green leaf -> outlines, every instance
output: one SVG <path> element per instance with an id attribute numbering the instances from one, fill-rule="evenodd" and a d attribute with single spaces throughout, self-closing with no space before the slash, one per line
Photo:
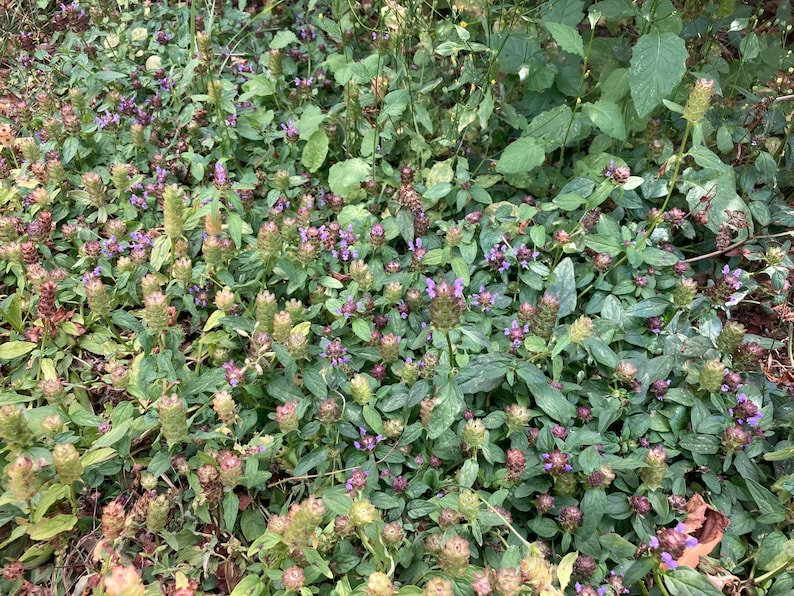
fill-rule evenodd
<path id="1" fill-rule="evenodd" d="M 323 494 L 322 498 L 323 502 L 329 511 L 337 515 L 346 515 L 349 511 L 352 505 L 353 501 L 346 493 L 340 492 L 330 492 L 330 491 Z"/>
<path id="2" fill-rule="evenodd" d="M 260 596 L 264 591 L 264 584 L 258 575 L 248 575 L 241 580 L 235 587 L 230 596 Z"/>
<path id="3" fill-rule="evenodd" d="M 767 453 L 763 455 L 763 459 L 767 461 L 780 461 L 792 458 L 794 458 L 794 446 L 790 446 L 771 452 Z"/>
<path id="4" fill-rule="evenodd" d="M 569 402 L 561 391 L 552 387 L 546 382 L 542 383 L 528 383 L 527 385 L 535 400 L 537 406 L 553 420 L 563 424 L 567 423 L 576 416 L 576 408 Z"/>
<path id="5" fill-rule="evenodd" d="M 31 539 L 36 540 L 48 540 L 63 532 L 70 531 L 77 524 L 78 518 L 74 515 L 61 514 L 50 518 L 46 518 L 28 527 L 27 532 Z"/>
<path id="6" fill-rule="evenodd" d="M 305 474 L 327 460 L 328 456 L 328 448 L 324 447 L 318 447 L 306 456 L 302 458 L 294 470 L 293 476 L 301 476 Z"/>
<path id="7" fill-rule="evenodd" d="M 310 369 L 304 370 L 303 380 L 306 387 L 314 396 L 324 400 L 327 397 L 328 389 L 326 380 L 316 370 Z"/>
<path id="8" fill-rule="evenodd" d="M 526 173 L 535 168 L 543 164 L 545 157 L 543 149 L 533 137 L 522 137 L 509 145 L 503 152 L 496 166 L 496 171 L 505 174 L 511 174 Z"/>
<path id="9" fill-rule="evenodd" d="M 557 297 L 560 305 L 558 317 L 561 318 L 570 314 L 575 311 L 577 300 L 576 285 L 576 281 L 573 262 L 570 257 L 566 257 L 555 268 L 552 273 L 553 283 L 547 288 L 547 292 Z"/>
<path id="10" fill-rule="evenodd" d="M 26 354 L 33 350 L 37 344 L 31 342 L 17 341 L 10 341 L 12 342 L 7 342 L 0 346 L 0 359 L 6 360 L 10 360 Z"/>
<path id="11" fill-rule="evenodd" d="M 565 51 L 579 56 L 584 57 L 583 41 L 578 31 L 572 26 L 554 22 L 544 22 L 544 24 L 551 34 L 556 43 Z"/>
<path id="12" fill-rule="evenodd" d="M 399 121 L 411 99 L 407 90 L 403 89 L 398 89 L 388 93 L 383 100 L 383 107 L 380 112 L 378 120 L 380 124 L 390 120 L 395 122 Z"/>
<path id="13" fill-rule="evenodd" d="M 371 331 L 370 324 L 363 319 L 357 318 L 352 318 L 352 328 L 356 336 L 363 341 L 368 342 L 371 340 Z"/>
<path id="14" fill-rule="evenodd" d="M 317 171 L 324 163 L 328 153 L 329 141 L 327 134 L 323 129 L 319 129 L 312 134 L 303 149 L 301 160 L 302 165 L 308 170 L 313 173 Z"/>
<path id="15" fill-rule="evenodd" d="M 325 118 L 325 115 L 319 107 L 312 105 L 310 105 L 305 108 L 297 125 L 300 133 L 300 140 L 309 140 L 314 134 L 320 130 L 320 126 Z"/>
<path id="16" fill-rule="evenodd" d="M 239 498 L 235 493 L 230 491 L 224 497 L 222 503 L 224 527 L 228 532 L 233 533 L 235 524 L 239 510 Z"/>
<path id="17" fill-rule="evenodd" d="M 641 252 L 644 262 L 649 265 L 656 267 L 671 266 L 676 264 L 679 260 L 679 259 L 674 253 L 653 247 L 645 247 Z"/>
<path id="18" fill-rule="evenodd" d="M 689 567 L 679 567 L 664 574 L 664 583 L 671 596 L 721 596 L 723 593 L 710 583 L 706 576 Z"/>
<path id="19" fill-rule="evenodd" d="M 460 388 L 456 383 L 449 381 L 439 388 L 436 401 L 436 405 L 432 411 L 428 434 L 431 439 L 436 439 L 451 426 L 455 419 L 465 406 L 465 401 Z"/>
<path id="20" fill-rule="evenodd" d="M 778 498 L 770 491 L 757 482 L 747 477 L 745 481 L 748 489 L 753 499 L 761 512 L 764 519 L 764 523 L 777 523 L 783 521 L 786 517 L 786 512 L 785 508 Z"/>
<path id="21" fill-rule="evenodd" d="M 243 221 L 239 213 L 236 212 L 232 212 L 228 214 L 227 227 L 230 236 L 235 246 L 239 248 L 241 246 L 242 242 Z"/>
<path id="22" fill-rule="evenodd" d="M 479 465 L 475 459 L 467 459 L 464 463 L 460 470 L 459 479 L 459 486 L 470 488 L 473 485 L 477 478 L 479 470 Z"/>
<path id="23" fill-rule="evenodd" d="M 718 438 L 712 435 L 696 434 L 684 434 L 679 440 L 679 446 L 695 454 L 715 454 L 719 452 L 720 442 Z"/>
<path id="24" fill-rule="evenodd" d="M 163 235 L 156 239 L 151 253 L 150 262 L 151 266 L 155 271 L 159 271 L 163 264 L 170 259 L 172 252 L 172 239 L 168 236 Z"/>
<path id="25" fill-rule="evenodd" d="M 629 84 L 636 111 L 640 117 L 645 117 L 665 99 L 669 97 L 681 80 L 686 71 L 687 50 L 683 39 L 669 31 L 661 33 L 656 29 L 639 38 L 632 51 L 629 74 Z"/>
<path id="26" fill-rule="evenodd" d="M 637 547 L 617 533 L 610 533 L 599 536 L 599 541 L 604 549 L 609 553 L 614 561 L 619 561 L 622 559 L 627 559 L 632 557 L 636 551 Z"/>
<path id="27" fill-rule="evenodd" d="M 557 576 L 560 586 L 560 591 L 564 591 L 570 582 L 573 570 L 573 566 L 579 555 L 579 552 L 574 551 L 565 555 L 558 565 L 557 570 Z"/>
<path id="28" fill-rule="evenodd" d="M 15 293 L 5 299 L 0 306 L 0 312 L 5 320 L 14 328 L 14 330 L 21 333 L 23 330 L 22 326 L 21 303 L 19 295 Z"/>
<path id="29" fill-rule="evenodd" d="M 292 31 L 286 30 L 279 30 L 274 36 L 269 45 L 270 49 L 282 49 L 292 43 L 298 43 L 298 38 Z"/>
<path id="30" fill-rule="evenodd" d="M 459 257 L 453 257 L 451 261 L 451 265 L 452 269 L 456 276 L 462 279 L 464 286 L 469 286 L 470 282 L 469 268 L 467 262 L 463 258 Z"/>
<path id="31" fill-rule="evenodd" d="M 365 181 L 369 176 L 370 172 L 370 167 L 367 162 L 360 158 L 353 158 L 335 164 L 330 167 L 328 181 L 329 185 L 332 192 L 346 198 L 355 190 L 359 189 L 361 182 Z"/>
<path id="32" fill-rule="evenodd" d="M 511 360 L 505 354 L 497 353 L 484 354 L 476 356 L 470 360 L 469 365 L 463 369 L 457 379 L 461 393 L 470 394 L 485 391 L 490 391 L 500 386 L 508 370 L 508 364 Z"/>
<path id="33" fill-rule="evenodd" d="M 617 103 L 603 100 L 593 103 L 587 103 L 582 105 L 584 112 L 594 125 L 600 129 L 603 133 L 613 138 L 620 140 L 626 140 L 626 130 L 624 117 L 620 107 Z"/>

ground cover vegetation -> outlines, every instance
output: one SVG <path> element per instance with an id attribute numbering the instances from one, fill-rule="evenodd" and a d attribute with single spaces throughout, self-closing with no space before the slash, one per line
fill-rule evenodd
<path id="1" fill-rule="evenodd" d="M 0 565 L 2 594 L 426 596 L 791 594 L 794 589 L 794 485 L 791 232 L 794 228 L 791 9 L 787 2 L 554 0 L 545 3 L 300 0 L 293 2 L 39 2 L 3 4 L 0 49 Z"/>

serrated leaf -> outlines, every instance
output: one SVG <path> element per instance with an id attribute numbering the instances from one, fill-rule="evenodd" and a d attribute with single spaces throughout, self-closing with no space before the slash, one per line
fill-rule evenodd
<path id="1" fill-rule="evenodd" d="M 6 360 L 10 360 L 26 354 L 30 352 L 35 348 L 37 344 L 31 342 L 17 341 L 10 341 L 12 342 L 7 342 L 0 346 L 0 359 Z"/>
<path id="2" fill-rule="evenodd" d="M 526 173 L 543 164 L 545 157 L 543 149 L 533 137 L 522 137 L 510 144 L 503 152 L 496 165 L 496 171 L 505 174 L 513 174 Z"/>
<path id="3" fill-rule="evenodd" d="M 584 53 L 582 37 L 574 27 L 560 23 L 554 22 L 544 22 L 544 24 L 551 34 L 556 43 L 565 51 L 579 56 L 584 58 Z"/>
<path id="4" fill-rule="evenodd" d="M 329 145 L 329 140 L 327 134 L 322 128 L 314 132 L 310 137 L 303 149 L 301 160 L 302 165 L 310 172 L 315 173 L 323 164 L 327 156 Z"/>
<path id="5" fill-rule="evenodd" d="M 670 96 L 685 74 L 688 53 L 683 39 L 673 33 L 654 30 L 639 38 L 632 51 L 629 74 L 629 84 L 636 111 L 640 117 L 645 117 L 665 99 Z"/>

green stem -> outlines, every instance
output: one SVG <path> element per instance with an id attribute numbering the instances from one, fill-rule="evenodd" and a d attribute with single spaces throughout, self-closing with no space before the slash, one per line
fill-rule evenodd
<path id="1" fill-rule="evenodd" d="M 568 138 L 578 110 L 581 103 L 584 86 L 588 71 L 589 58 L 595 34 L 595 28 L 591 26 L 591 33 L 587 49 L 583 60 L 582 71 L 580 82 L 575 103 L 564 137 L 560 150 L 560 155 L 558 167 L 558 173 L 562 171 L 563 158 Z"/>
<path id="2" fill-rule="evenodd" d="M 655 568 L 653 573 L 656 584 L 661 592 L 663 596 L 670 596 L 670 594 L 666 588 L 662 580 L 661 574 L 658 567 Z"/>
<path id="3" fill-rule="evenodd" d="M 445 332 L 446 337 L 449 355 L 449 364 L 450 368 L 449 375 L 449 379 L 452 380 L 453 379 L 454 363 L 454 349 L 449 330 Z"/>

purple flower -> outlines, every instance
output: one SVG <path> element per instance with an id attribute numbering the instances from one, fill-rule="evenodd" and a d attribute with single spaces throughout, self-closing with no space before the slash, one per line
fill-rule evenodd
<path id="1" fill-rule="evenodd" d="M 659 545 L 659 541 L 658 537 L 654 536 L 650 538 L 648 542 L 648 546 L 652 549 L 658 549 Z"/>
<path id="2" fill-rule="evenodd" d="M 116 113 L 112 114 L 106 109 L 103 116 L 98 116 L 96 120 L 102 130 L 107 128 L 115 126 L 119 124 L 120 120 L 119 114 Z"/>
<path id="3" fill-rule="evenodd" d="M 426 283 L 427 287 L 426 291 L 429 297 L 433 300 L 436 296 L 436 285 L 435 281 L 430 278 L 426 278 Z"/>
<path id="4" fill-rule="evenodd" d="M 479 290 L 479 294 L 472 294 L 473 301 L 471 302 L 472 306 L 478 306 L 486 313 L 490 313 L 491 309 L 494 305 L 495 301 L 498 297 L 498 293 L 493 293 L 486 291 L 484 286 L 480 286 Z"/>
<path id="5" fill-rule="evenodd" d="M 299 135 L 299 131 L 295 125 L 294 120 L 288 120 L 287 123 L 282 123 L 281 127 L 285 134 L 285 140 L 288 142 L 297 142 Z"/>
<path id="6" fill-rule="evenodd" d="M 366 430 L 362 427 L 359 427 L 359 431 L 361 435 L 360 440 L 354 441 L 354 447 L 357 449 L 369 452 L 373 452 L 375 448 L 383 439 L 382 435 L 368 435 Z"/>
<path id="7" fill-rule="evenodd" d="M 667 565 L 669 569 L 673 569 L 677 568 L 678 564 L 673 558 L 671 554 L 667 552 L 661 552 L 661 561 Z"/>
<path id="8" fill-rule="evenodd" d="M 324 347 L 324 351 L 320 353 L 321 357 L 328 359 L 333 367 L 337 368 L 350 362 L 350 359 L 347 355 L 347 348 L 343 346 L 340 339 L 337 338 L 328 342 L 327 339 Z"/>
<path id="9" fill-rule="evenodd" d="M 240 381 L 244 379 L 244 371 L 239 367 L 236 364 L 233 360 L 230 360 L 221 365 L 225 372 L 227 382 L 233 387 L 237 387 L 239 385 Z"/>

